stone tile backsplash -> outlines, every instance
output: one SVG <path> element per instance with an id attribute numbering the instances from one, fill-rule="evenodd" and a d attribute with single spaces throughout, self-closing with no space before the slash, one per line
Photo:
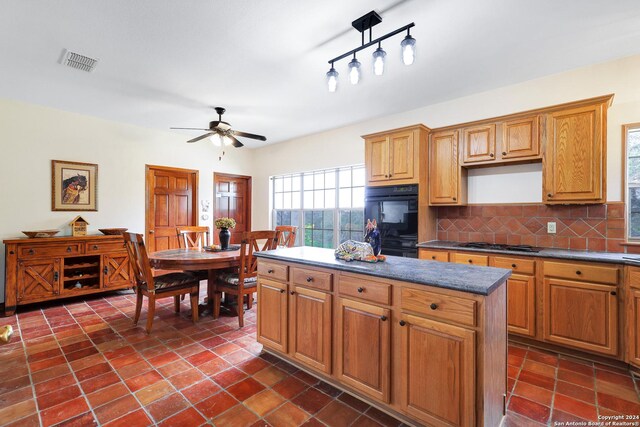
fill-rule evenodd
<path id="1" fill-rule="evenodd" d="M 463 242 L 478 241 L 503 244 L 524 245 L 580 250 L 619 252 L 638 252 L 637 247 L 624 246 L 625 208 L 621 201 L 602 205 L 560 206 L 538 204 L 481 205 L 454 207 L 437 207 L 437 239 Z M 556 222 L 556 234 L 547 234 L 547 222 Z"/>

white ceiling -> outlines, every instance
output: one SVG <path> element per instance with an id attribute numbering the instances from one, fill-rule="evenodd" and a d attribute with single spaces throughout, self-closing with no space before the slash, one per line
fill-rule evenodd
<path id="1" fill-rule="evenodd" d="M 238 130 L 267 135 L 269 144 L 371 118 L 378 117 L 581 66 L 640 53 L 640 5 L 637 0 L 306 0 L 59 0 L 3 0 L 0 15 L 0 96 L 146 127 L 167 130 L 170 126 L 205 127 L 216 116 L 210 106 L 227 107 L 225 118 Z M 383 22 L 373 29 L 374 38 L 413 21 L 416 25 L 411 34 L 417 39 L 417 62 L 408 68 L 401 63 L 399 48 L 401 34 L 382 44 L 388 54 L 386 74 L 377 78 L 370 70 L 372 47 L 359 55 L 365 73 L 358 87 L 347 84 L 347 59 L 335 64 L 341 74 L 339 92 L 328 94 L 324 79 L 328 60 L 360 45 L 360 34 L 350 26 L 351 21 L 374 8 L 383 16 Z M 92 74 L 59 65 L 58 61 L 64 48 L 101 60 Z M 197 136 L 198 132 L 185 134 L 185 138 Z M 255 142 L 246 145 L 261 146 L 265 143 Z"/>

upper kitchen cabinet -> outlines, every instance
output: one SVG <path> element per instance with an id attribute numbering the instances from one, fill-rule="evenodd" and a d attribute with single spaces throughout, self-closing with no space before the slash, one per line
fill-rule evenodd
<path id="1" fill-rule="evenodd" d="M 421 144 L 426 145 L 429 129 L 422 125 L 412 126 L 364 136 L 365 142 L 365 162 L 367 174 L 367 185 L 372 186 L 389 185 L 414 184 L 418 183 L 420 163 L 419 157 Z"/>
<path id="2" fill-rule="evenodd" d="M 540 154 L 539 133 L 539 115 L 534 115 L 506 121 L 502 124 L 502 128 L 503 132 L 502 136 L 501 159 L 539 158 Z"/>
<path id="3" fill-rule="evenodd" d="M 462 163 L 465 164 L 486 161 L 495 161 L 496 145 L 495 131 L 496 127 L 494 123 L 485 125 L 467 128 L 462 131 L 463 139 L 462 144 L 463 150 L 462 157 Z"/>
<path id="4" fill-rule="evenodd" d="M 542 116 L 542 143 L 546 148 L 543 162 L 543 201 L 548 204 L 587 203 L 604 203 L 606 198 L 606 125 L 607 109 L 611 102 L 612 96 L 608 96 L 586 103 L 552 111 Z"/>
<path id="5" fill-rule="evenodd" d="M 466 204 L 466 169 L 462 169 L 459 165 L 458 158 L 459 130 L 449 130 L 431 134 L 430 138 L 429 153 L 429 174 L 428 178 L 429 192 L 429 205 L 462 205 Z"/>

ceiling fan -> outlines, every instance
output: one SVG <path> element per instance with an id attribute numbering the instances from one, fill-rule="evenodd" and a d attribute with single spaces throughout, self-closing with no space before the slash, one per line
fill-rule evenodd
<path id="1" fill-rule="evenodd" d="M 232 145 L 237 148 L 243 147 L 245 145 L 237 139 L 236 136 L 266 141 L 266 137 L 264 136 L 235 130 L 231 129 L 231 125 L 227 122 L 222 121 L 222 115 L 225 113 L 226 109 L 221 107 L 214 107 L 215 110 L 219 117 L 217 121 L 210 121 L 208 129 L 200 128 L 186 128 L 172 127 L 169 129 L 182 130 L 192 130 L 207 131 L 207 133 L 187 141 L 189 143 L 193 143 L 211 136 L 217 135 L 217 137 L 212 138 L 212 142 L 217 146 L 228 145 Z"/>

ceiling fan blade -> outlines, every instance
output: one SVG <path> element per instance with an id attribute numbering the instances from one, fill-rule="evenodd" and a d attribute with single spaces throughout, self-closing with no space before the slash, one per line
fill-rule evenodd
<path id="1" fill-rule="evenodd" d="M 176 130 L 195 130 L 204 131 L 208 131 L 211 129 L 197 128 L 186 128 L 176 127 L 172 127 L 169 129 Z"/>
<path id="2" fill-rule="evenodd" d="M 214 134 L 214 132 L 210 132 L 205 134 L 204 134 L 200 136 L 187 141 L 187 143 L 193 143 L 206 138 Z"/>
<path id="3" fill-rule="evenodd" d="M 241 142 L 232 135 L 228 135 L 228 136 L 232 141 L 232 145 L 237 148 L 240 148 L 244 146 Z"/>
<path id="4" fill-rule="evenodd" d="M 267 140 L 265 136 L 243 132 L 241 131 L 232 130 L 231 133 L 238 136 L 265 141 Z"/>

